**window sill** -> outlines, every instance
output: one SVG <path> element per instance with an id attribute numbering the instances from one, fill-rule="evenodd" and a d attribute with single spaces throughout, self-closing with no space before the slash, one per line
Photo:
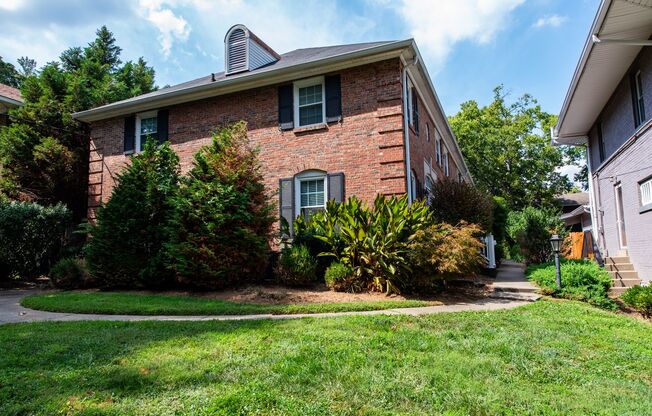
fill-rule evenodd
<path id="1" fill-rule="evenodd" d="M 129 150 L 131 151 L 125 151 L 122 153 L 126 156 L 130 156 L 136 153 L 134 150 Z"/>
<path id="2" fill-rule="evenodd" d="M 299 134 L 309 132 L 323 130 L 327 130 L 329 126 L 325 123 L 320 123 L 318 124 L 310 125 L 306 126 L 298 127 L 293 130 L 295 134 Z"/>
<path id="3" fill-rule="evenodd" d="M 652 211 L 652 203 L 651 203 L 649 204 L 648 204 L 641 206 L 639 210 L 639 214 Z"/>
<path id="4" fill-rule="evenodd" d="M 419 137 L 419 132 L 415 129 L 413 124 L 409 124 L 409 129 L 412 133 L 418 137 Z"/>

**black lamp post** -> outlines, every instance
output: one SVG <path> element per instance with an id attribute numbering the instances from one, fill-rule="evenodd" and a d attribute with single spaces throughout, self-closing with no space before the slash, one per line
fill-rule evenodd
<path id="1" fill-rule="evenodd" d="M 561 289 L 561 278 L 560 261 L 559 254 L 561 250 L 561 247 L 563 239 L 558 235 L 556 234 L 551 237 L 550 242 L 555 256 L 556 274 L 556 284 L 558 289 Z"/>

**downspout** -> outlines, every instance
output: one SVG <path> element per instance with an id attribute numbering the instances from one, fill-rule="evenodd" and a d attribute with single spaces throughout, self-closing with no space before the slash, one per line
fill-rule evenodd
<path id="1" fill-rule="evenodd" d="M 592 225 L 591 229 L 593 240 L 597 243 L 598 249 L 601 253 L 605 251 L 604 250 L 601 240 L 600 230 L 602 227 L 598 220 L 598 211 L 599 209 L 596 203 L 595 188 L 593 182 L 593 172 L 590 154 L 588 145 L 585 146 L 586 152 L 586 160 L 588 172 L 588 183 L 589 201 L 591 208 L 590 212 Z"/>
<path id="2" fill-rule="evenodd" d="M 416 65 L 418 58 L 414 57 L 410 62 L 406 62 L 403 68 L 402 81 L 403 79 L 403 104 L 404 142 L 405 154 L 406 176 L 406 184 L 409 204 L 414 200 L 414 195 L 412 195 L 411 178 L 410 142 L 409 137 L 409 121 L 408 117 L 409 113 L 408 86 L 408 78 L 407 71 L 410 66 Z"/>

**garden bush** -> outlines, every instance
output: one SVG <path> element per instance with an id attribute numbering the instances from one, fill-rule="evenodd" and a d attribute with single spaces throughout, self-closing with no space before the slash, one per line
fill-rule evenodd
<path id="1" fill-rule="evenodd" d="M 562 289 L 558 290 L 556 286 L 556 268 L 554 263 L 546 263 L 529 266 L 526 271 L 527 277 L 541 287 L 543 293 L 557 297 L 587 302 L 595 306 L 613 310 L 616 305 L 608 296 L 608 292 L 611 286 L 611 279 L 608 273 L 595 262 L 587 260 L 561 260 Z"/>
<path id="2" fill-rule="evenodd" d="M 203 147 L 194 157 L 193 166 L 188 176 L 182 179 L 180 193 L 173 199 L 174 211 L 170 223 L 171 240 L 167 245 L 168 265 L 175 272 L 180 283 L 199 289 L 217 289 L 238 283 L 260 279 L 263 275 L 266 267 L 272 226 L 275 221 L 275 210 L 266 192 L 256 150 L 249 146 L 245 122 L 239 122 L 214 134 L 210 145 Z"/>
<path id="3" fill-rule="evenodd" d="M 315 283 L 317 279 L 317 270 L 318 264 L 316 259 L 311 254 L 306 246 L 294 244 L 296 245 L 283 249 L 281 253 L 277 270 L 277 277 L 280 283 L 292 286 L 307 286 Z"/>
<path id="4" fill-rule="evenodd" d="M 357 283 L 352 268 L 344 264 L 338 262 L 334 262 L 326 269 L 324 278 L 327 286 L 335 291 L 344 292 L 357 292 L 361 290 L 361 288 Z"/>
<path id="5" fill-rule="evenodd" d="M 101 287 L 138 288 L 164 288 L 174 283 L 173 275 L 165 266 L 163 246 L 170 239 L 167 225 L 172 213 L 172 197 L 178 193 L 179 168 L 179 158 L 167 143 L 160 145 L 152 139 L 148 139 L 142 153 L 131 156 L 131 163 L 118 175 L 117 184 L 107 204 L 99 210 L 97 217 L 97 225 L 89 228 L 90 239 L 85 251 L 86 258 L 89 270 Z"/>
<path id="6" fill-rule="evenodd" d="M 485 262 L 481 254 L 482 244 L 478 237 L 483 233 L 482 229 L 478 225 L 462 222 L 456 226 L 444 223 L 435 224 L 416 232 L 412 240 L 408 246 L 409 250 L 408 259 L 414 278 L 412 283 L 420 287 L 426 286 L 435 288 L 439 285 L 432 280 L 441 280 L 445 278 L 472 275 L 478 272 Z"/>
<path id="7" fill-rule="evenodd" d="M 78 289 L 92 286 L 93 285 L 86 269 L 85 261 L 80 258 L 62 258 L 50 269 L 49 276 L 51 284 L 56 288 L 65 289 Z"/>
<path id="8" fill-rule="evenodd" d="M 11 278 L 33 278 L 46 273 L 58 257 L 67 240 L 65 234 L 72 221 L 71 212 L 62 204 L 47 207 L 31 202 L 11 202 L 6 201 L 0 203 L 0 280 Z"/>
<path id="9" fill-rule="evenodd" d="M 425 202 L 408 203 L 407 196 L 387 198 L 379 194 L 370 208 L 357 198 L 352 197 L 341 203 L 329 202 L 325 210 L 314 214 L 309 221 L 311 235 L 326 244 L 327 250 L 319 254 L 323 256 L 329 256 L 352 269 L 353 275 L 360 287 L 387 292 L 399 292 L 409 277 L 409 269 L 407 259 L 408 243 L 414 233 L 431 223 L 432 217 Z"/>
<path id="10" fill-rule="evenodd" d="M 563 238 L 566 233 L 563 222 L 560 218 L 559 212 L 555 210 L 542 208 L 527 207 L 520 211 L 513 211 L 508 214 L 507 221 L 507 234 L 518 246 L 518 250 L 527 263 L 543 263 L 550 260 L 552 253 L 550 241 L 552 234 L 560 234 Z M 513 257 L 517 257 L 518 253 L 516 252 Z"/>
<path id="11" fill-rule="evenodd" d="M 494 203 L 490 195 L 469 183 L 456 181 L 449 178 L 443 178 L 432 185 L 430 192 L 430 208 L 433 214 L 433 219 L 435 222 L 444 223 L 455 225 L 463 221 L 467 223 L 477 224 L 486 234 L 492 230 L 493 219 Z"/>
<path id="12" fill-rule="evenodd" d="M 623 302 L 637 310 L 647 318 L 652 318 L 652 286 L 637 286 L 630 288 L 621 295 Z"/>

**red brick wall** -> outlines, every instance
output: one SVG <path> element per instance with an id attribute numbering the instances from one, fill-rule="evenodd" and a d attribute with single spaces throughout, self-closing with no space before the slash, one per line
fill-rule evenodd
<path id="1" fill-rule="evenodd" d="M 442 127 L 436 126 L 426 110 L 424 102 L 420 98 L 418 99 L 419 119 L 419 134 L 411 124 L 409 128 L 410 148 L 410 167 L 415 173 L 421 185 L 425 185 L 424 161 L 431 161 L 431 166 L 437 177 L 432 179 L 438 180 L 445 177 L 443 161 L 444 154 L 447 148 L 442 137 Z M 451 155 L 449 155 L 449 177 L 457 180 L 458 169 Z M 441 165 L 437 165 L 436 154 L 436 139 L 439 138 L 441 143 Z M 428 141 L 426 123 L 429 127 L 430 134 Z M 453 153 L 451 149 L 448 149 L 449 153 Z"/>
<path id="2" fill-rule="evenodd" d="M 402 130 L 401 76 L 399 59 L 393 59 L 341 71 L 342 105 L 342 122 L 329 124 L 327 128 L 308 131 L 280 131 L 278 127 L 278 109 L 277 86 L 269 86 L 169 107 L 169 138 L 173 148 L 179 153 L 184 174 L 191 167 L 193 154 L 202 146 L 210 142 L 210 132 L 217 127 L 241 120 L 247 120 L 250 139 L 253 145 L 260 147 L 260 158 L 267 186 L 271 195 L 277 192 L 279 179 L 290 177 L 304 170 L 315 169 L 331 172 L 344 172 L 347 196 L 355 195 L 370 202 L 378 192 L 387 195 L 404 193 L 406 184 Z M 89 177 L 89 220 L 94 220 L 96 207 L 110 198 L 116 175 L 129 160 L 123 153 L 124 118 L 116 118 L 91 124 L 91 159 Z"/>

